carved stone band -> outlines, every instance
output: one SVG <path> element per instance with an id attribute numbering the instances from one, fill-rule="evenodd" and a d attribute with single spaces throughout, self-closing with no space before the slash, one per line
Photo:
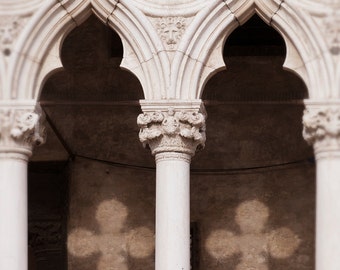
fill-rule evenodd
<path id="1" fill-rule="evenodd" d="M 316 107 L 309 107 L 304 111 L 303 122 L 304 127 L 303 132 L 304 139 L 310 144 L 314 144 L 315 156 L 320 157 L 321 153 L 339 152 L 340 156 L 340 106 L 330 106 Z"/>
<path id="2" fill-rule="evenodd" d="M 41 113 L 26 109 L 18 109 L 0 108 L 0 154 L 2 157 L 5 153 L 6 156 L 16 154 L 25 154 L 28 158 L 31 154 L 33 146 L 39 145 L 45 143 L 45 130 L 41 123 Z"/>
<path id="3" fill-rule="evenodd" d="M 205 143 L 205 117 L 202 113 L 189 111 L 190 112 L 182 111 L 176 111 L 171 108 L 166 112 L 159 111 L 151 112 L 147 112 L 139 115 L 137 119 L 137 123 L 140 128 L 139 137 L 144 146 L 149 146 L 153 155 L 164 152 L 174 152 L 185 153 L 193 156 L 197 148 L 203 148 Z"/>

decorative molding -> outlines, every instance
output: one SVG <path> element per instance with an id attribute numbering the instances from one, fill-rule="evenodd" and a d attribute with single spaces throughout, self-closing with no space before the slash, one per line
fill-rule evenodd
<path id="1" fill-rule="evenodd" d="M 30 155 L 32 150 L 33 146 L 37 146 L 43 144 L 45 141 L 45 129 L 41 122 L 43 118 L 41 113 L 26 109 L 4 108 L 6 109 L 0 109 L 0 153 L 4 152 L 5 153 L 17 152 L 23 154 Z"/>
<path id="2" fill-rule="evenodd" d="M 1 0 L 0 3 L 0 18 L 2 15 L 15 14 L 24 14 L 33 13 L 46 1 L 42 0 Z"/>
<path id="3" fill-rule="evenodd" d="M 320 157 L 320 153 L 339 151 L 340 149 L 340 106 L 329 105 L 324 106 L 308 107 L 304 112 L 303 119 L 303 137 L 309 144 L 314 145 L 315 153 L 317 157 Z"/>
<path id="4" fill-rule="evenodd" d="M 203 148 L 206 140 L 205 131 L 205 117 L 202 113 L 182 110 L 176 111 L 173 107 L 169 107 L 167 112 L 162 111 L 146 112 L 138 116 L 137 123 L 140 128 L 139 137 L 144 146 L 149 146 L 153 155 L 164 152 L 176 152 L 185 153 L 193 156 L 197 147 Z"/>
<path id="5" fill-rule="evenodd" d="M 155 155 L 155 159 L 156 163 L 163 161 L 167 161 L 171 160 L 176 161 L 184 161 L 190 164 L 191 160 L 191 155 L 187 154 L 188 153 L 170 152 L 160 152 Z"/>
<path id="6" fill-rule="evenodd" d="M 148 16 L 155 16 L 159 17 L 168 16 L 193 16 L 201 10 L 210 4 L 210 2 L 203 0 L 170 0 L 164 1 L 156 0 L 133 0 L 135 6 L 144 13 Z"/>
<path id="7" fill-rule="evenodd" d="M 187 25 L 187 23 L 186 18 L 182 17 L 160 17 L 162 18 L 157 18 L 154 22 L 157 29 L 157 31 L 166 49 L 171 51 L 176 50 L 178 42 L 180 41 L 186 29 Z"/>
<path id="8" fill-rule="evenodd" d="M 1 16 L 0 19 L 0 49 L 3 55 L 6 56 L 10 56 L 11 54 L 11 50 L 14 42 L 17 38 L 21 31 L 24 27 L 26 23 L 29 18 L 29 16 L 10 15 L 6 16 Z"/>

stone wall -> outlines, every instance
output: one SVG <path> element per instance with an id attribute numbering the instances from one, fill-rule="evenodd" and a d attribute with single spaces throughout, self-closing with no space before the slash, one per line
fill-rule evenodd
<path id="1" fill-rule="evenodd" d="M 29 254 L 29 270 L 65 270 L 67 265 L 66 242 L 67 209 L 68 187 L 68 165 L 67 161 L 57 161 L 53 162 L 32 162 L 29 164 L 28 185 L 28 232 Z"/>
<path id="2" fill-rule="evenodd" d="M 191 179 L 191 220 L 196 226 L 194 240 L 193 254 L 197 269 L 234 269 L 241 270 L 252 269 L 301 270 L 314 269 L 314 242 L 315 190 L 314 164 L 305 162 L 297 164 L 265 169 L 206 174 L 199 172 L 193 173 Z M 68 262 L 69 270 L 144 269 L 154 269 L 154 246 L 155 174 L 153 170 L 119 167 L 104 163 L 78 158 L 74 161 L 70 186 L 70 211 L 68 227 Z"/>

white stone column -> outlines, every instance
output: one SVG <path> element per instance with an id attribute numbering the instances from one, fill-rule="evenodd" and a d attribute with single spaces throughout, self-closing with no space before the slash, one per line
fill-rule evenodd
<path id="1" fill-rule="evenodd" d="M 0 240 L 0 269 L 13 270 L 26 270 L 28 262 L 27 257 L 28 240 L 27 233 L 27 165 L 28 159 L 32 152 L 33 145 L 44 143 L 43 130 L 39 123 L 40 115 L 27 108 L 16 108 L 9 106 L 0 106 Z"/>
<path id="2" fill-rule="evenodd" d="M 314 145 L 317 172 L 316 176 L 317 184 L 316 213 L 316 270 L 336 270 L 340 269 L 340 105 L 324 104 L 308 104 L 304 113 L 303 121 L 304 127 L 304 137 L 309 143 Z"/>
<path id="3" fill-rule="evenodd" d="M 160 102 L 151 104 L 146 102 L 141 102 L 143 114 L 139 115 L 137 122 L 141 129 L 139 136 L 142 143 L 149 146 L 156 159 L 156 265 L 155 270 L 190 270 L 190 161 L 198 146 L 203 148 L 205 140 L 205 116 L 201 101 L 191 102 Z"/>

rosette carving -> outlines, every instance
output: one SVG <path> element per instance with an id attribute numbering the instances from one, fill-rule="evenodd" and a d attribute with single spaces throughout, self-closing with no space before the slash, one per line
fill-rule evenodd
<path id="1" fill-rule="evenodd" d="M 23 150 L 26 153 L 30 153 L 33 146 L 39 145 L 45 143 L 45 129 L 40 122 L 42 117 L 38 113 L 23 109 L 0 109 L 0 151 L 5 148 L 8 153 L 12 147 L 13 149 L 17 149 L 12 152 L 16 152 L 18 148 Z"/>
<path id="2" fill-rule="evenodd" d="M 304 110 L 303 123 L 304 128 L 303 131 L 303 137 L 309 144 L 313 144 L 315 149 L 316 153 L 325 151 L 340 150 L 340 107 L 325 107 L 323 108 L 312 108 Z"/>
<path id="3" fill-rule="evenodd" d="M 149 146 L 153 154 L 164 152 L 179 152 L 193 155 L 198 147 L 203 148 L 205 143 L 205 117 L 202 113 L 196 112 L 176 111 L 171 108 L 166 112 L 157 111 L 155 112 L 147 112 L 139 115 L 137 119 L 137 123 L 140 128 L 139 137 L 144 146 Z"/>

